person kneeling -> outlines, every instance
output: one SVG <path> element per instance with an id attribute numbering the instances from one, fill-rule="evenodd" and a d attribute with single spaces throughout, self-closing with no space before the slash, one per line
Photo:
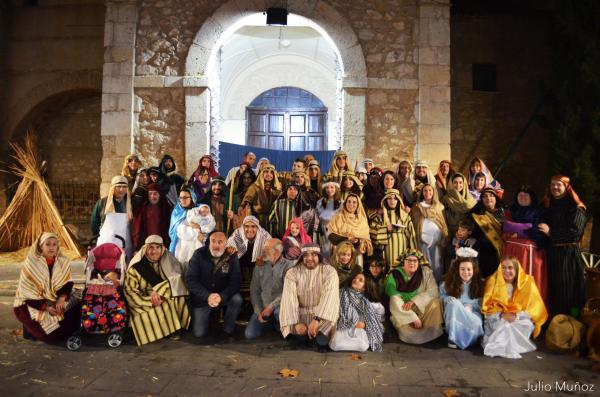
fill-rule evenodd
<path id="1" fill-rule="evenodd" d="M 330 265 L 324 263 L 318 244 L 310 243 L 302 247 L 302 254 L 297 264 L 286 272 L 284 279 L 284 284 L 281 302 L 280 315 L 280 324 L 283 337 L 287 338 L 290 333 L 302 339 L 315 340 L 321 352 L 326 352 L 330 337 L 334 330 L 339 314 L 339 280 L 336 270 Z"/>
<path id="2" fill-rule="evenodd" d="M 376 283 L 371 279 L 366 279 L 362 273 L 358 273 L 351 281 L 351 287 L 345 287 L 340 290 L 340 318 L 338 319 L 336 331 L 330 344 L 330 348 L 334 351 L 357 351 L 364 352 L 370 347 L 373 351 L 378 352 L 382 351 L 383 336 L 384 328 L 382 323 L 384 319 L 385 310 L 382 304 L 377 302 L 370 302 L 364 294 L 366 283 Z"/>
<path id="3" fill-rule="evenodd" d="M 427 266 L 419 264 L 419 260 L 424 257 L 422 253 L 416 250 L 406 252 L 400 261 L 401 265 L 393 269 L 389 274 L 386 281 L 386 292 L 390 299 L 391 321 L 398 333 L 399 339 L 406 343 L 421 344 L 434 340 L 443 334 L 442 321 L 442 313 L 438 290 L 432 270 Z"/>
<path id="4" fill-rule="evenodd" d="M 548 318 L 548 314 L 533 277 L 525 273 L 516 257 L 504 257 L 495 273 L 488 278 L 485 285 L 482 309 L 485 319 L 483 345 L 485 355 L 492 357 L 521 358 L 520 354 L 535 351 L 537 346 L 529 339 L 532 333 L 534 338 L 538 336 L 542 326 Z"/>
<path id="5" fill-rule="evenodd" d="M 243 301 L 239 293 L 241 281 L 240 265 L 237 256 L 226 253 L 227 238 L 223 232 L 213 232 L 208 238 L 208 245 L 196 250 L 189 263 L 189 267 L 185 277 L 190 292 L 193 311 L 193 319 L 192 332 L 195 337 L 200 338 L 205 337 L 209 330 L 209 318 L 212 311 L 226 307 L 223 331 L 229 336 L 233 336 L 235 329 L 235 322 L 240 312 Z"/>

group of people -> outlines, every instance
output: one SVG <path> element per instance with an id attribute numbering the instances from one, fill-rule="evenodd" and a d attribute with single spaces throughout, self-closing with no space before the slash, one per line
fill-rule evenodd
<path id="1" fill-rule="evenodd" d="M 315 343 L 322 350 L 382 351 L 384 335 L 394 330 L 403 342 L 419 344 L 434 340 L 447 331 L 449 347 L 464 349 L 482 340 L 485 355 L 515 358 L 536 348 L 530 339 L 539 335 L 549 314 L 568 314 L 577 317 L 584 303 L 583 268 L 578 245 L 586 222 L 586 209 L 565 176 L 553 176 L 541 204 L 529 186 L 520 186 L 510 207 L 503 205 L 504 190 L 479 157 L 472 160 L 466 176 L 454 170 L 451 161 L 442 161 L 434 174 L 426 162 L 400 162 L 395 170 L 382 170 L 370 159 L 364 159 L 355 169 L 344 150 L 335 152 L 330 169 L 324 173 L 311 154 L 295 160 L 290 171 L 277 171 L 268 159 L 246 153 L 240 164 L 221 178 L 210 155 L 203 156 L 189 179 L 178 174 L 174 159 L 166 154 L 158 167 L 143 168 L 137 155 L 126 157 L 121 175 L 113 177 L 108 195 L 99 200 L 93 209 L 91 225 L 99 243 L 119 240 L 130 259 L 123 287 L 128 307 L 129 322 L 139 346 L 168 336 L 178 339 L 180 330 L 190 328 L 195 337 L 204 338 L 210 330 L 211 314 L 222 313 L 225 334 L 232 335 L 246 299 L 253 308 L 244 335 L 252 340 L 272 328 L 287 337 Z M 14 311 L 32 336 L 45 341 L 66 334 L 62 329 L 75 325 L 65 310 L 72 286 L 66 279 L 53 286 L 58 263 L 63 261 L 55 235 L 43 235 L 32 248 L 28 262 L 36 272 L 23 270 Z M 54 318 L 54 328 L 44 328 L 44 318 Z M 35 282 L 44 293 L 33 299 Z M 52 252 L 44 249 L 50 240 L 57 246 Z"/>

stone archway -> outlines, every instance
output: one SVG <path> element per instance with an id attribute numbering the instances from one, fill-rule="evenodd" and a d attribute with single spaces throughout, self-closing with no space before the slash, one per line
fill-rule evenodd
<path id="1" fill-rule="evenodd" d="M 186 162 L 188 167 L 193 167 L 195 155 L 199 149 L 205 152 L 211 151 L 211 130 L 216 127 L 215 122 L 218 118 L 219 107 L 215 105 L 218 97 L 211 90 L 211 65 L 225 36 L 245 18 L 264 11 L 265 5 L 251 0 L 230 0 L 217 9 L 204 23 L 196 35 L 190 48 L 186 59 L 184 84 L 186 88 L 185 100 L 186 114 Z M 341 144 L 352 158 L 362 158 L 364 153 L 365 139 L 365 118 L 367 78 L 366 64 L 359 40 L 349 24 L 339 12 L 323 1 L 311 1 L 293 0 L 288 2 L 288 11 L 312 21 L 324 36 L 329 38 L 337 50 L 342 74 L 341 79 L 341 99 L 339 104 L 341 115 L 343 140 Z"/>

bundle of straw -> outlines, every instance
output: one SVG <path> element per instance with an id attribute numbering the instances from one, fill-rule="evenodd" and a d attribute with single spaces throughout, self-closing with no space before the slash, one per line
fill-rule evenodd
<path id="1" fill-rule="evenodd" d="M 10 166 L 8 171 L 22 178 L 14 197 L 0 220 L 0 251 L 15 251 L 30 246 L 35 242 L 42 232 L 53 232 L 59 235 L 61 245 L 63 249 L 75 252 L 81 255 L 83 251 L 81 247 L 64 224 L 61 216 L 52 199 L 51 193 L 40 172 L 38 158 L 33 138 L 28 133 L 23 146 L 11 143 L 11 147 L 15 153 L 12 157 L 15 161 L 14 165 Z"/>

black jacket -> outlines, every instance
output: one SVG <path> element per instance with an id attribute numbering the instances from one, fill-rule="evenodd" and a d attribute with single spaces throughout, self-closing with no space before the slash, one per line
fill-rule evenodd
<path id="1" fill-rule="evenodd" d="M 190 292 L 192 307 L 206 307 L 208 304 L 207 300 L 210 294 L 217 293 L 221 296 L 223 305 L 225 305 L 230 298 L 240 290 L 241 278 L 240 266 L 237 255 L 228 255 L 226 252 L 220 260 L 226 264 L 220 267 L 215 271 L 215 263 L 214 265 L 207 245 L 195 251 L 190 261 L 185 276 L 186 284 Z"/>

